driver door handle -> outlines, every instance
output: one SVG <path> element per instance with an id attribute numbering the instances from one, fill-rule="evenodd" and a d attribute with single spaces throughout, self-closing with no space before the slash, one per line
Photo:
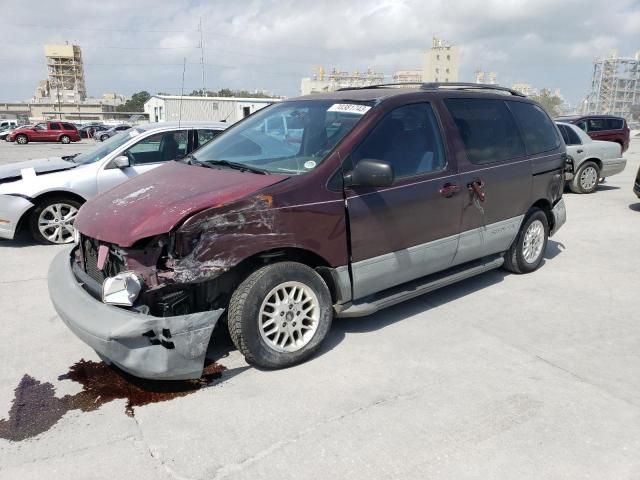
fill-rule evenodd
<path id="1" fill-rule="evenodd" d="M 578 154 L 583 153 L 584 150 L 582 149 L 578 149 L 577 152 Z"/>

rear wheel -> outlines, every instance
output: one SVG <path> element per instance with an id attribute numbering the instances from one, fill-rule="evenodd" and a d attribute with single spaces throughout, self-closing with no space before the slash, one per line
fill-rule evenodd
<path id="1" fill-rule="evenodd" d="M 316 352 L 329 330 L 333 316 L 331 297 L 326 283 L 314 270 L 307 266 L 296 262 L 281 262 L 263 267 L 253 273 L 243 281 L 233 294 L 230 301 L 228 315 L 228 326 L 234 344 L 245 357 L 248 363 L 265 368 L 284 368 L 303 362 Z"/>
<path id="2" fill-rule="evenodd" d="M 547 243 L 549 231 L 547 216 L 542 210 L 535 208 L 530 211 L 526 218 L 517 236 L 512 245 L 505 255 L 505 259 L 504 268 L 511 272 L 520 274 L 533 272 L 539 268 L 542 262 Z"/>
<path id="3" fill-rule="evenodd" d="M 28 143 L 29 141 L 27 136 L 25 135 L 18 135 L 15 140 L 16 142 L 17 143 L 23 145 Z"/>
<path id="4" fill-rule="evenodd" d="M 66 135 L 64 135 L 60 137 L 60 142 L 64 144 L 69 144 L 71 141 L 70 137 Z"/>
<path id="5" fill-rule="evenodd" d="M 600 174 L 598 166 L 594 162 L 588 161 L 580 165 L 569 186 L 572 192 L 576 193 L 585 194 L 593 193 L 597 189 L 599 182 Z"/>
<path id="6" fill-rule="evenodd" d="M 110 137 L 107 135 L 102 135 L 99 137 L 100 141 L 105 141 Z"/>
<path id="7" fill-rule="evenodd" d="M 62 197 L 52 197 L 39 203 L 33 211 L 30 218 L 30 228 L 33 238 L 40 243 L 47 244 L 64 244 L 73 242 L 75 231 L 73 225 L 79 209 L 82 204 L 76 200 Z"/>

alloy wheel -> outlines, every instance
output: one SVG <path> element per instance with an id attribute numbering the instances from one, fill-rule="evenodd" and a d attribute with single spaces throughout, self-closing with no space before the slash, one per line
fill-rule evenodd
<path id="1" fill-rule="evenodd" d="M 580 185 L 583 190 L 588 191 L 592 190 L 596 186 L 598 178 L 598 173 L 595 167 L 591 166 L 587 166 L 581 173 L 580 178 Z"/>
<path id="2" fill-rule="evenodd" d="M 78 210 L 75 206 L 63 203 L 54 203 L 42 210 L 38 219 L 38 228 L 43 237 L 55 244 L 63 244 L 73 242 L 75 230 L 73 226 Z"/>
<path id="3" fill-rule="evenodd" d="M 523 245 L 523 258 L 527 263 L 532 264 L 536 262 L 541 254 L 545 241 L 545 230 L 544 226 L 540 220 L 535 220 L 530 224 L 525 233 Z"/>

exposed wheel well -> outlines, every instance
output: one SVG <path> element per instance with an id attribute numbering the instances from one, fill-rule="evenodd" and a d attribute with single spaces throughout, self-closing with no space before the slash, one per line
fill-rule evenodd
<path id="1" fill-rule="evenodd" d="M 285 261 L 292 261 L 301 263 L 317 271 L 326 283 L 332 296 L 332 301 L 336 301 L 337 296 L 336 289 L 333 279 L 325 269 L 319 269 L 319 267 L 330 267 L 329 263 L 322 257 L 310 251 L 300 248 L 288 247 L 270 250 L 258 253 L 242 261 L 232 269 L 221 276 L 213 280 L 223 291 L 228 292 L 229 298 L 238 285 L 253 272 L 264 265 Z"/>

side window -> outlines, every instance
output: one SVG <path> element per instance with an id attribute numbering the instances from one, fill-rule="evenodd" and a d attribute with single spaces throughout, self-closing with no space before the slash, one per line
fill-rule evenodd
<path id="1" fill-rule="evenodd" d="M 573 128 L 564 126 L 567 133 L 569 141 L 565 143 L 568 145 L 579 145 L 583 144 L 579 136 L 574 130 Z"/>
<path id="2" fill-rule="evenodd" d="M 202 147 L 222 132 L 220 130 L 198 129 L 197 134 L 198 142 L 196 148 Z"/>
<path id="3" fill-rule="evenodd" d="M 49 125 L 49 129 L 52 130 L 60 130 L 60 124 L 56 123 L 50 123 Z"/>
<path id="4" fill-rule="evenodd" d="M 523 138 L 526 148 L 528 154 L 536 154 L 549 151 L 557 148 L 560 144 L 556 128 L 545 112 L 541 108 L 536 105 L 528 103 L 510 101 L 509 106 L 516 118 L 521 128 Z"/>
<path id="5" fill-rule="evenodd" d="M 606 126 L 607 130 L 621 130 L 623 127 L 623 123 L 624 123 L 622 119 L 606 119 Z"/>
<path id="6" fill-rule="evenodd" d="M 397 178 L 409 177 L 426 173 L 443 170 L 446 165 L 443 145 L 438 124 L 430 104 L 426 103 L 402 106 L 387 114 L 374 128 L 362 143 L 356 148 L 351 157 L 354 164 L 360 160 L 368 158 L 385 160 L 390 163 Z"/>
<path id="7" fill-rule="evenodd" d="M 64 130 L 76 130 L 76 128 L 70 124 L 68 123 L 62 123 L 62 126 Z"/>
<path id="8" fill-rule="evenodd" d="M 176 132 L 164 132 L 152 135 L 146 138 L 129 148 L 126 154 L 130 159 L 133 165 L 137 165 L 163 162 L 183 157 L 186 153 L 187 145 L 187 131 L 180 131 Z"/>
<path id="9" fill-rule="evenodd" d="M 479 165 L 510 160 L 525 155 L 525 149 L 514 119 L 504 101 L 489 99 L 446 99 L 445 103 L 455 122 L 466 148 L 467 157 L 471 163 Z"/>
<path id="10" fill-rule="evenodd" d="M 565 145 L 569 145 L 570 140 L 568 135 L 568 131 L 569 129 L 563 125 L 558 125 L 558 127 L 565 143 Z"/>
<path id="11" fill-rule="evenodd" d="M 47 130 L 47 124 L 45 123 L 39 123 L 34 126 L 35 131 L 36 130 Z"/>
<path id="12" fill-rule="evenodd" d="M 586 121 L 582 121 L 576 124 L 576 126 L 582 130 L 586 132 L 588 132 L 587 125 Z"/>
<path id="13" fill-rule="evenodd" d="M 588 131 L 591 132 L 598 131 L 602 131 L 607 129 L 605 122 L 605 119 L 588 119 L 587 122 Z"/>

